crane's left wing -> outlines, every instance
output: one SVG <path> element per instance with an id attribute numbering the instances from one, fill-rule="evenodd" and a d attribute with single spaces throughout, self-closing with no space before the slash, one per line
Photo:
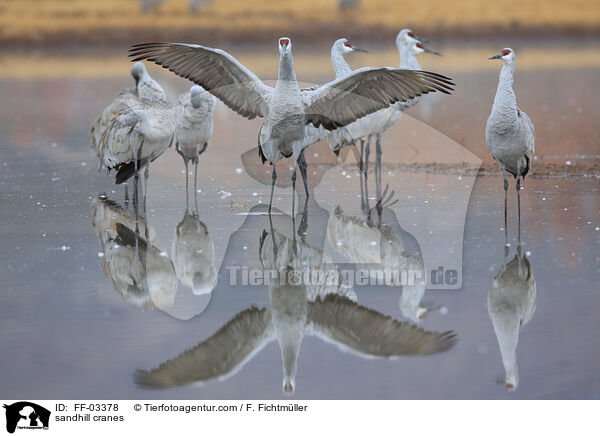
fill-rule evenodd
<path id="1" fill-rule="evenodd" d="M 518 114 L 526 133 L 527 139 L 527 155 L 529 160 L 531 166 L 531 160 L 534 153 L 535 147 L 535 129 L 533 123 L 528 115 L 522 110 L 518 109 Z"/>
<path id="2" fill-rule="evenodd" d="M 387 107 L 399 101 L 407 101 L 428 93 L 437 91 L 448 94 L 454 89 L 451 79 L 440 74 L 424 71 L 393 68 L 362 68 L 354 71 L 349 75 L 315 88 L 302 89 L 302 97 L 306 107 L 307 121 L 317 127 L 322 126 L 328 130 L 332 130 L 349 124 L 367 115 Z"/>
<path id="3" fill-rule="evenodd" d="M 211 337 L 150 371 L 137 370 L 134 375 L 134 381 L 138 386 L 149 389 L 161 389 L 207 381 L 211 379 L 225 379 L 236 372 L 268 343 L 274 338 L 270 326 L 270 313 L 265 309 L 260 309 L 253 307 L 241 312 L 237 315 Z"/>

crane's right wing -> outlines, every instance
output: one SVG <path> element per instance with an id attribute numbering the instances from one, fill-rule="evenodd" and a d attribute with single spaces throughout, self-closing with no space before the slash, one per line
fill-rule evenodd
<path id="1" fill-rule="evenodd" d="M 129 55 L 134 61 L 149 60 L 201 86 L 222 101 L 230 108 L 246 118 L 265 117 L 268 111 L 268 101 L 274 89 L 266 85 L 254 74 L 228 53 L 222 50 L 202 46 L 194 44 L 178 43 L 159 43 L 138 44 L 133 46 Z"/>
<path id="2" fill-rule="evenodd" d="M 270 313 L 265 309 L 252 307 L 239 313 L 211 337 L 176 357 L 163 363 L 151 371 L 137 370 L 134 374 L 134 381 L 138 386 L 149 389 L 161 389 L 207 381 L 215 378 L 224 379 L 234 374 L 269 342 L 275 337 L 270 328 Z"/>
<path id="3" fill-rule="evenodd" d="M 323 126 L 326 130 L 333 130 L 347 125 L 365 116 L 385 108 L 397 102 L 407 101 L 428 93 L 437 91 L 448 94 L 452 91 L 454 85 L 450 79 L 440 74 L 423 71 L 392 68 L 367 68 L 356 69 L 350 74 L 318 87 L 303 89 L 301 93 L 303 101 L 306 106 L 307 121 L 317 127 Z"/>
<path id="4" fill-rule="evenodd" d="M 342 296 L 335 294 L 329 294 L 323 299 L 318 299 L 308 305 L 309 332 L 337 345 L 343 350 L 349 351 L 364 357 L 378 357 L 391 358 L 401 356 L 435 354 L 451 349 L 456 342 L 456 335 L 451 331 L 440 333 L 427 331 L 407 322 L 400 322 L 379 312 L 360 305 Z"/>

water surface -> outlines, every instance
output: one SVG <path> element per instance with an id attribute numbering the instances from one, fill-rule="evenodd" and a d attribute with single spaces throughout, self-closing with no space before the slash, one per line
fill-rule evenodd
<path id="1" fill-rule="evenodd" d="M 89 129 L 94 118 L 119 90 L 130 85 L 126 63 L 122 69 L 112 75 L 73 73 L 60 76 L 18 77 L 0 74 L 0 178 L 1 328 L 0 389 L 7 398 L 180 398 L 282 398 L 282 360 L 277 341 L 271 342 L 227 379 L 152 392 L 134 383 L 135 369 L 149 370 L 210 337 L 242 310 L 269 307 L 269 286 L 230 285 L 230 266 L 261 267 L 260 246 L 264 232 L 272 233 L 265 207 L 269 194 L 270 169 L 257 163 L 256 134 L 260 121 L 246 121 L 219 105 L 215 114 L 215 134 L 201 159 L 197 193 L 198 217 L 214 242 L 214 265 L 219 278 L 210 296 L 198 296 L 178 278 L 173 303 L 164 310 L 120 294 L 101 266 L 106 247 L 92 221 L 94 205 L 107 198 L 116 203 L 114 213 L 135 217 L 132 206 L 124 203 L 124 188 L 113 185 L 112 178 L 96 171 L 97 163 L 89 150 Z M 392 359 L 367 359 L 314 336 L 305 336 L 299 353 L 294 398 L 322 399 L 427 398 L 599 398 L 600 338 L 597 327 L 600 223 L 597 174 L 582 174 L 572 178 L 536 177 L 526 179 L 522 197 L 522 254 L 527 258 L 536 289 L 537 310 L 519 335 L 517 354 L 520 384 L 512 393 L 496 381 L 505 375 L 498 342 L 487 307 L 488 294 L 504 261 L 503 200 L 502 179 L 497 175 L 475 176 L 447 171 L 434 174 L 395 168 L 399 163 L 490 163 L 482 135 L 496 85 L 497 71 L 486 66 L 466 71 L 455 66 L 443 71 L 456 79 L 457 91 L 452 97 L 436 96 L 424 100 L 383 139 L 384 184 L 389 186 L 398 202 L 382 211 L 382 226 L 392 229 L 413 255 L 426 261 L 428 274 L 438 263 L 459 270 L 461 288 L 427 290 L 421 306 L 440 308 L 418 321 L 418 326 L 433 332 L 453 331 L 458 341 L 451 349 L 437 354 Z M 592 81 L 598 76 L 598 66 L 517 69 L 516 89 L 520 104 L 537 124 L 536 164 L 598 161 L 598 109 Z M 304 215 L 291 216 L 291 186 L 283 165 L 275 196 L 274 230 L 332 258 L 341 269 L 357 267 L 329 242 L 328 227 L 338 206 L 349 220 L 368 221 L 360 208 L 360 178 L 351 152 L 343 164 L 330 157 L 326 144 L 315 144 L 307 153 L 312 196 L 307 208 L 305 232 L 297 233 Z M 148 229 L 149 250 L 168 264 L 173 261 L 172 245 L 186 210 L 184 162 L 171 149 L 151 167 L 146 210 L 139 237 Z M 357 304 L 404 322 L 416 323 L 400 309 L 401 286 L 354 286 Z M 516 197 L 511 183 L 509 206 L 510 261 L 516 253 Z M 153 69 L 172 99 L 188 87 L 187 82 Z M 315 70 L 301 78 L 307 82 L 327 79 L 328 65 L 318 57 Z M 441 134 L 418 132 L 422 122 Z M 369 182 L 372 207 L 375 195 L 371 172 Z M 476 52 L 496 53 L 491 46 Z M 396 63 L 391 53 L 387 65 Z"/>

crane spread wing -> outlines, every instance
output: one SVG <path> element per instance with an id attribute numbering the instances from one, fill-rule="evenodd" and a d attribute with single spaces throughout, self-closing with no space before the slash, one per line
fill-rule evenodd
<path id="1" fill-rule="evenodd" d="M 366 357 L 394 357 L 398 356 L 434 354 L 448 350 L 453 347 L 456 342 L 456 335 L 451 331 L 440 333 L 426 331 L 412 324 L 405 322 L 400 322 L 390 317 L 360 305 L 342 296 L 334 294 L 329 294 L 323 300 L 318 299 L 308 305 L 309 331 L 327 341 L 337 344 L 341 349 L 350 351 Z"/>
<path id="2" fill-rule="evenodd" d="M 133 61 L 146 60 L 154 62 L 182 77 L 188 79 L 201 86 L 222 101 L 233 110 L 246 118 L 265 117 L 268 111 L 268 100 L 274 89 L 266 85 L 255 75 L 225 51 L 193 44 L 177 43 L 144 43 L 134 45 L 129 54 Z"/>
<path id="3" fill-rule="evenodd" d="M 319 87 L 302 90 L 303 99 L 307 107 L 307 121 L 317 127 L 322 126 L 329 130 L 345 126 L 367 115 L 387 107 L 399 101 L 407 101 L 424 94 L 437 91 L 449 94 L 453 89 L 451 79 L 439 74 L 424 71 L 393 68 L 362 68 L 354 71 L 349 75 Z"/>
<path id="4" fill-rule="evenodd" d="M 210 338 L 150 371 L 138 370 L 134 373 L 134 381 L 138 386 L 149 389 L 161 389 L 205 381 L 216 378 L 224 379 L 236 372 L 268 343 L 274 337 L 269 327 L 270 321 L 270 313 L 265 309 L 260 309 L 253 307 L 241 312 L 220 329 Z"/>

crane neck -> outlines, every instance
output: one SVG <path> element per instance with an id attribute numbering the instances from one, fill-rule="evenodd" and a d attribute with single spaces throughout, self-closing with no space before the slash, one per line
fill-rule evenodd
<path id="1" fill-rule="evenodd" d="M 331 58 L 337 79 L 344 77 L 352 73 L 352 69 L 346 61 L 343 54 L 338 50 L 332 48 L 331 54 Z"/>
<path id="2" fill-rule="evenodd" d="M 492 112 L 498 115 L 516 119 L 517 115 L 516 108 L 516 97 L 513 88 L 513 83 L 514 63 L 504 63 L 499 76 L 499 80 L 497 90 L 494 101 Z"/>
<path id="3" fill-rule="evenodd" d="M 136 87 L 137 93 L 139 98 L 154 101 L 159 101 L 166 102 L 166 95 L 164 91 L 160 85 L 146 72 L 145 72 L 141 79 L 137 82 Z"/>
<path id="4" fill-rule="evenodd" d="M 497 313 L 492 317 L 492 321 L 501 353 L 502 362 L 505 370 L 505 379 L 514 385 L 518 384 L 518 375 L 517 356 L 516 351 L 519 338 L 519 324 L 520 320 L 516 313 Z"/>
<path id="5" fill-rule="evenodd" d="M 400 63 L 400 68 L 412 70 L 421 70 L 421 67 L 417 60 L 416 54 L 403 45 L 399 45 Z"/>
<path id="6" fill-rule="evenodd" d="M 403 316 L 407 317 L 416 322 L 418 322 L 421 315 L 427 312 L 427 309 L 421 306 L 420 303 L 425 291 L 425 286 L 416 284 L 414 285 L 404 285 L 399 304 Z"/>
<path id="7" fill-rule="evenodd" d="M 278 76 L 278 80 L 277 87 L 281 85 L 293 83 L 297 88 L 297 81 L 293 65 L 293 58 L 291 53 L 285 53 L 280 56 L 280 60 Z"/>
<path id="8" fill-rule="evenodd" d="M 303 332 L 297 331 L 288 331 L 279 335 L 278 339 L 281 351 L 283 366 L 283 370 L 284 384 L 290 384 L 293 386 L 295 383 L 295 378 L 297 371 L 297 361 L 303 336 Z"/>

